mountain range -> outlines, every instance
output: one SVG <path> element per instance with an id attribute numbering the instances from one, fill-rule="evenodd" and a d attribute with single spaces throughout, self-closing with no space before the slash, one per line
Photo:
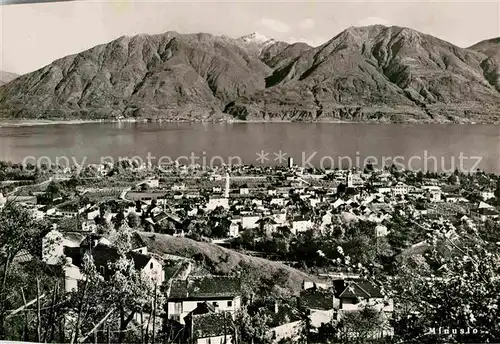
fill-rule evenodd
<path id="1" fill-rule="evenodd" d="M 13 80 L 19 76 L 19 75 L 0 70 L 0 86 L 5 84 Z"/>
<path id="2" fill-rule="evenodd" d="M 304 43 L 291 44 L 273 40 L 257 34 L 236 38 L 206 34 L 182 34 L 175 32 L 153 35 L 125 36 L 74 55 L 62 58 L 36 71 L 19 77 L 0 87 L 0 117 L 12 119 L 106 119 L 129 118 L 176 120 L 314 121 L 406 122 L 500 122 L 500 38 L 482 41 L 468 48 L 462 48 L 432 36 L 404 27 L 375 25 L 348 28 L 319 47 L 311 47 Z"/>

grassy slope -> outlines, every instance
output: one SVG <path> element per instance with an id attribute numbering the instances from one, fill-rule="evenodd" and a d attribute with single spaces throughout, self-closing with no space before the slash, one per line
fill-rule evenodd
<path id="1" fill-rule="evenodd" d="M 157 233 L 138 232 L 148 246 L 148 251 L 159 255 L 170 254 L 191 258 L 204 263 L 210 272 L 214 274 L 234 274 L 238 272 L 242 272 L 242 279 L 250 283 L 255 282 L 254 287 L 269 284 L 294 293 L 298 293 L 302 286 L 303 280 L 317 280 L 316 278 L 284 264 L 246 255 L 208 243 L 204 243 L 184 238 L 179 238 Z"/>

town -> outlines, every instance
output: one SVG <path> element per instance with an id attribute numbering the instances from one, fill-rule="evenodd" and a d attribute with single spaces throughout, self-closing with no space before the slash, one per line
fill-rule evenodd
<path id="1" fill-rule="evenodd" d="M 151 167 L 130 161 L 86 166 L 79 174 L 69 166 L 24 166 L 12 163 L 0 163 L 0 224 L 2 287 L 0 294 L 0 333 L 4 339 L 43 342 L 98 343 L 353 343 L 408 343 L 483 342 L 500 339 L 499 309 L 500 177 L 483 171 L 444 173 L 402 170 L 394 166 L 379 167 L 370 164 L 353 169 L 323 170 L 296 166 L 291 158 L 285 166 L 220 166 L 209 169 L 193 166 Z M 451 328 L 458 331 L 438 331 L 434 329 Z"/>

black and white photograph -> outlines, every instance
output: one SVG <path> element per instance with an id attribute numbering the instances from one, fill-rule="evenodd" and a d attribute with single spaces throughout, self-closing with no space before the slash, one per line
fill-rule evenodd
<path id="1" fill-rule="evenodd" d="M 0 0 L 0 343 L 139 344 L 500 344 L 500 1 L 448 0 L 287 0 Z"/>

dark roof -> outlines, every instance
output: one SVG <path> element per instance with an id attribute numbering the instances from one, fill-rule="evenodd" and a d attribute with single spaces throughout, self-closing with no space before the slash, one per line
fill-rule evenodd
<path id="1" fill-rule="evenodd" d="M 227 297 L 231 298 L 240 295 L 241 291 L 241 281 L 239 277 L 216 276 L 203 276 L 199 277 L 193 277 L 186 280 L 182 280 L 176 279 L 172 280 L 169 298 L 172 299 L 189 299 L 222 297 L 226 298 Z"/>
<path id="2" fill-rule="evenodd" d="M 335 280 L 333 284 L 335 292 L 335 297 L 340 298 L 354 298 L 358 297 L 365 298 L 383 298 L 383 296 L 380 289 L 373 284 L 372 282 L 360 280 L 352 280 L 348 281 L 344 280 Z"/>
<path id="3" fill-rule="evenodd" d="M 225 333 L 228 337 L 232 335 L 234 331 L 234 326 L 230 312 L 214 312 L 212 313 L 202 314 L 193 316 L 192 320 L 193 336 L 196 338 L 204 338 L 220 336 L 224 336 Z"/>
<path id="4" fill-rule="evenodd" d="M 105 245 L 100 244 L 92 249 L 92 256 L 96 267 L 102 266 L 107 267 L 109 263 L 113 263 L 117 261 L 120 256 L 116 248 Z M 136 252 L 131 251 L 126 254 L 127 258 L 132 259 L 134 264 L 135 268 L 140 270 L 144 268 L 152 257 Z"/>
<path id="5" fill-rule="evenodd" d="M 263 217 L 265 218 L 260 218 L 260 219 L 256 221 L 256 223 L 261 224 L 269 224 L 274 225 L 278 223 L 273 219 L 270 217 Z"/>
<path id="6" fill-rule="evenodd" d="M 91 233 L 89 234 L 82 239 L 80 243 L 80 247 L 85 248 L 89 248 L 91 243 L 96 240 L 103 238 L 103 236 L 93 233 Z"/>
<path id="7" fill-rule="evenodd" d="M 199 303 L 198 303 L 196 308 L 188 314 L 188 316 L 191 315 L 191 316 L 204 314 L 211 313 L 215 312 L 215 306 L 211 303 L 205 302 L 201 302 Z"/>
<path id="8" fill-rule="evenodd" d="M 135 268 L 141 270 L 145 267 L 150 260 L 151 258 L 150 256 L 142 254 L 137 252 L 132 251 L 127 254 L 127 258 L 132 258 L 134 263 Z"/>
<path id="9" fill-rule="evenodd" d="M 179 271 L 183 268 L 184 264 L 182 261 L 165 260 L 163 266 L 164 276 L 165 274 L 165 279 L 168 280 L 175 277 Z"/>
<path id="10" fill-rule="evenodd" d="M 145 247 L 147 246 L 143 239 L 141 238 L 142 237 L 135 232 L 132 234 L 131 241 L 131 248 L 134 249 Z"/>
<path id="11" fill-rule="evenodd" d="M 188 288 L 188 281 L 186 280 L 175 279 L 171 281 L 171 283 L 169 293 L 169 295 L 168 295 L 170 299 L 180 299 L 187 298 L 189 297 Z"/>
<path id="12" fill-rule="evenodd" d="M 78 232 L 64 232 L 62 233 L 64 237 L 64 238 L 75 243 L 81 244 L 81 243 L 86 237 L 84 233 Z"/>
<path id="13" fill-rule="evenodd" d="M 68 212 L 77 212 L 79 209 L 78 203 L 73 201 L 69 201 L 58 205 L 58 209 L 61 211 Z"/>
<path id="14" fill-rule="evenodd" d="M 478 208 L 480 209 L 476 209 L 475 212 L 481 215 L 487 215 L 494 216 L 499 215 L 499 213 L 496 209 L 492 208 Z"/>
<path id="15" fill-rule="evenodd" d="M 116 248 L 111 247 L 104 245 L 96 245 L 92 250 L 92 255 L 94 262 L 95 266 L 98 267 L 102 266 L 107 267 L 110 262 L 112 263 L 117 261 L 119 258 L 119 254 Z"/>
<path id="16" fill-rule="evenodd" d="M 82 265 L 82 258 L 80 250 L 80 247 L 68 247 L 64 246 L 63 251 L 65 256 L 72 259 L 72 264 L 73 264 L 79 267 L 83 266 Z"/>
<path id="17" fill-rule="evenodd" d="M 331 291 L 322 290 L 316 289 L 311 289 L 309 290 L 305 290 L 300 293 L 300 301 L 302 306 L 308 309 L 323 310 L 328 310 L 333 309 L 333 295 Z"/>

